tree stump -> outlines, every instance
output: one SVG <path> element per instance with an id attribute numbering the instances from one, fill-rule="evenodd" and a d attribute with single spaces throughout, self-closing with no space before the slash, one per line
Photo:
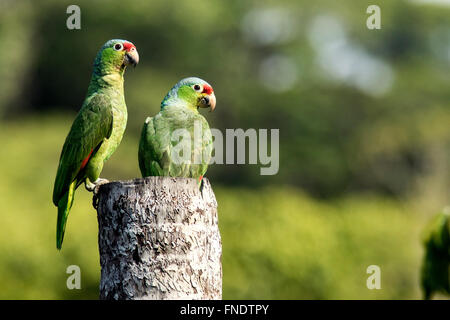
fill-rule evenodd
<path id="1" fill-rule="evenodd" d="M 222 299 L 221 239 L 218 226 L 217 202 L 209 181 L 204 178 L 202 189 L 199 189 L 198 180 L 188 178 L 148 177 L 144 179 L 111 182 L 100 186 L 96 195 L 98 201 L 97 212 L 99 227 L 98 237 L 101 269 L 100 299 Z"/>

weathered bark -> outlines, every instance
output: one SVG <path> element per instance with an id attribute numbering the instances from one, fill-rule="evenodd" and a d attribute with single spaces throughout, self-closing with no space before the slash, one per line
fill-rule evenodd
<path id="1" fill-rule="evenodd" d="M 100 292 L 100 299 L 221 299 L 222 293 L 221 239 L 218 226 L 217 203 L 209 181 L 204 178 L 202 191 L 198 189 L 198 180 L 185 178 L 150 177 L 143 179 L 113 182 L 100 186 L 97 193 L 98 203 L 97 211 L 99 227 L 99 244 L 101 271 Z"/>

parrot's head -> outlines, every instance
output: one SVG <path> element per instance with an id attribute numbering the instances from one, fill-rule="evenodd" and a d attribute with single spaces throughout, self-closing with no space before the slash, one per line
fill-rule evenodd
<path id="1" fill-rule="evenodd" d="M 162 106 L 164 106 L 166 102 L 168 102 L 174 99 L 185 102 L 188 107 L 193 108 L 206 108 L 211 107 L 210 111 L 214 111 L 216 104 L 216 98 L 212 86 L 205 81 L 199 78 L 195 77 L 190 77 L 181 80 L 171 89 L 163 101 Z"/>
<path id="2" fill-rule="evenodd" d="M 106 42 L 103 46 L 98 53 L 94 63 L 94 67 L 102 73 L 112 73 L 117 72 L 122 73 L 126 67 L 126 66 L 131 65 L 136 66 L 139 61 L 139 55 L 136 48 L 134 44 L 128 41 L 119 39 L 114 39 Z"/>

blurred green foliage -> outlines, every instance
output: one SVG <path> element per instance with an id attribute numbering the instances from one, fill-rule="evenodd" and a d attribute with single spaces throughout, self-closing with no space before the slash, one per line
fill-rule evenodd
<path id="1" fill-rule="evenodd" d="M 419 298 L 419 270 L 421 251 L 418 233 L 427 217 L 448 203 L 450 186 L 450 55 L 450 6 L 421 5 L 418 1 L 380 0 L 382 30 L 368 30 L 366 9 L 373 1 L 290 0 L 280 1 L 183 1 L 167 0 L 137 1 L 0 0 L 0 88 L 0 216 L 0 298 L 98 298 L 99 265 L 96 238 L 97 224 L 89 193 L 81 190 L 77 192 L 63 251 L 59 253 L 54 250 L 56 211 L 51 202 L 52 187 L 60 150 L 71 123 L 85 96 L 95 54 L 105 40 L 122 37 L 136 44 L 141 58 L 138 68 L 126 72 L 125 92 L 129 113 L 128 129 L 118 150 L 105 167 L 103 177 L 111 179 L 129 179 L 139 176 L 136 150 L 143 119 L 158 112 L 160 102 L 170 87 L 183 77 L 198 76 L 213 84 L 218 100 L 216 111 L 206 116 L 212 128 L 280 128 L 280 172 L 274 176 L 260 176 L 258 165 L 212 165 L 207 174 L 217 194 L 223 243 L 224 298 L 385 298 Z M 80 265 L 82 272 L 82 291 L 67 291 L 65 268 L 71 264 Z M 371 264 L 380 265 L 382 272 L 382 290 L 367 290 L 365 269 Z M 81 30 L 67 30 L 66 7 L 77 3 L 81 9 Z"/>

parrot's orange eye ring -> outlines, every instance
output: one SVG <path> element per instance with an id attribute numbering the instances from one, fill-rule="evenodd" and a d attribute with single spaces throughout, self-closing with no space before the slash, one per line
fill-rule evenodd
<path id="1" fill-rule="evenodd" d="M 200 85 L 196 84 L 193 86 L 193 89 L 198 92 L 201 92 L 202 91 L 202 87 Z"/>
<path id="2" fill-rule="evenodd" d="M 120 43 L 116 43 L 114 46 L 114 50 L 119 51 L 123 49 L 123 45 Z"/>

